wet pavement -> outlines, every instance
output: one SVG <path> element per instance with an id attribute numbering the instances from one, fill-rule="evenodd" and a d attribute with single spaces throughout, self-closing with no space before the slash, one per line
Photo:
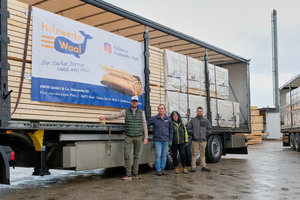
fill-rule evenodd
<path id="1" fill-rule="evenodd" d="M 120 199 L 124 200 L 129 199 L 172 199 L 176 200 L 187 199 L 270 199 L 300 199 L 300 152 L 295 152 L 286 147 L 282 147 L 282 141 L 265 141 L 260 145 L 251 145 L 248 147 L 249 155 L 228 155 L 222 158 L 219 163 L 207 164 L 214 171 L 210 172 L 202 172 L 198 167 L 195 173 L 183 174 L 174 174 L 173 170 L 169 170 L 167 176 L 157 176 L 154 170 L 150 170 L 148 166 L 141 166 L 140 174 L 143 179 L 128 181 L 124 181 L 120 179 L 125 171 L 121 168 L 102 170 L 97 170 L 82 172 L 74 172 L 68 171 L 61 174 L 52 170 L 52 175 L 43 177 L 25 177 L 11 180 L 11 186 L 0 185 L 0 199 L 8 200 L 19 199 L 67 200 L 80 199 Z M 10 173 L 15 173 L 12 169 Z"/>

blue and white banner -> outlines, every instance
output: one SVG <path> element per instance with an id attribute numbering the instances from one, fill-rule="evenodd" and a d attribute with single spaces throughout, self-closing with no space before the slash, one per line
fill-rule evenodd
<path id="1" fill-rule="evenodd" d="M 32 101 L 42 101 L 68 103 L 94 105 L 125 108 L 130 106 L 130 96 L 139 96 L 140 100 L 139 106 L 143 109 L 144 85 L 144 67 L 143 44 L 72 20 L 34 7 L 33 14 L 32 83 L 31 97 Z"/>

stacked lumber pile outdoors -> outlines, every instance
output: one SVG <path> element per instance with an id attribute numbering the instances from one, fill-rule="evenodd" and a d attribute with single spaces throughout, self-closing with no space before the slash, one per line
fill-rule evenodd
<path id="1" fill-rule="evenodd" d="M 149 51 L 150 53 L 149 63 L 150 73 L 150 89 L 151 89 L 150 93 L 150 97 L 151 115 L 155 115 L 158 113 L 157 109 L 158 105 L 163 104 L 165 104 L 165 96 L 164 83 L 165 85 L 164 78 L 164 63 L 163 59 L 164 57 L 163 50 L 160 49 L 155 47 L 150 47 Z"/>
<path id="2" fill-rule="evenodd" d="M 257 110 L 257 106 L 251 106 L 251 130 L 252 130 L 251 134 L 243 134 L 247 137 L 248 141 L 247 143 L 248 145 L 253 144 L 262 144 L 262 139 L 264 134 L 263 132 L 264 128 L 263 121 L 263 117 L 264 116 L 260 115 L 258 108 Z"/>

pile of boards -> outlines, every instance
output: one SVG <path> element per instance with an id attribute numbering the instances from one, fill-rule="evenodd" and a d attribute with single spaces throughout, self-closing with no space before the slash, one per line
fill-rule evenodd
<path id="1" fill-rule="evenodd" d="M 292 122 L 293 127 L 299 127 L 300 125 L 300 87 L 299 87 L 286 94 L 286 104 L 284 108 L 284 109 L 280 110 L 283 112 L 280 112 L 284 115 L 283 117 L 284 121 L 284 125 L 292 126 L 291 125 Z"/>
<path id="2" fill-rule="evenodd" d="M 263 116 L 262 116 L 257 108 L 257 106 L 251 106 L 251 130 L 252 130 L 250 134 L 244 134 L 247 138 L 248 142 L 247 143 L 248 145 L 257 144 L 262 144 L 263 142 L 262 140 L 264 135 L 266 135 L 263 133 L 264 127 L 263 120 Z"/>

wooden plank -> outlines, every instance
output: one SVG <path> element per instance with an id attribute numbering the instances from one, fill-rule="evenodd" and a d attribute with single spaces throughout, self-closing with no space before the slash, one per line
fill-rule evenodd
<path id="1" fill-rule="evenodd" d="M 251 116 L 259 116 L 260 112 L 259 114 L 259 110 L 251 110 Z"/>
<path id="2" fill-rule="evenodd" d="M 83 117 L 95 116 L 104 115 L 109 115 L 116 112 L 117 111 L 108 110 L 104 110 L 100 108 L 102 107 L 98 107 L 98 109 L 85 109 L 84 106 L 76 108 L 76 111 L 74 108 L 68 107 L 60 107 L 44 105 L 22 104 L 22 103 L 18 105 L 17 112 L 15 113 L 21 113 L 23 112 L 29 114 L 33 112 L 37 112 L 35 113 L 39 114 L 44 113 L 42 114 L 54 113 L 63 113 L 63 115 L 69 116 L 75 114 L 76 114 L 76 116 L 80 115 Z M 15 106 L 15 102 L 13 105 L 12 103 L 12 108 L 16 107 Z M 120 109 L 120 111 L 122 110 L 124 109 Z"/>
<path id="3" fill-rule="evenodd" d="M 22 8 L 26 8 L 24 9 L 28 8 L 28 4 L 24 3 L 20 1 L 14 0 L 10 0 L 9 3 L 10 4 L 14 5 L 15 6 L 21 7 Z"/>
<path id="4" fill-rule="evenodd" d="M 78 104 L 63 103 L 53 102 L 34 101 L 31 101 L 31 99 L 23 99 L 23 97 L 20 101 L 20 104 L 28 104 L 34 106 L 32 107 L 39 106 L 44 106 L 53 107 L 59 110 L 60 110 L 64 108 L 73 110 L 73 112 L 77 112 L 77 109 L 83 112 L 101 112 L 105 113 L 112 112 L 117 112 L 122 110 L 122 108 L 109 107 L 101 106 L 88 105 Z M 12 102 L 16 102 L 16 97 L 12 98 L 11 97 Z M 14 105 L 14 103 L 12 103 L 12 108 Z"/>
<path id="5" fill-rule="evenodd" d="M 251 129 L 254 131 L 259 131 L 264 130 L 263 124 L 251 124 Z"/>
<path id="6" fill-rule="evenodd" d="M 263 124 L 263 116 L 258 116 L 252 115 L 251 118 L 251 124 Z"/>
<path id="7" fill-rule="evenodd" d="M 22 22 L 18 21 L 17 20 L 12 18 L 8 18 L 7 23 L 10 25 L 21 28 L 25 29 L 27 28 L 27 24 L 26 22 Z M 32 32 L 33 28 L 32 30 L 32 24 L 31 22 L 30 28 L 30 32 Z M 32 33 L 29 34 L 32 35 Z"/>
<path id="8" fill-rule="evenodd" d="M 262 133 L 263 135 L 262 130 L 257 131 L 253 130 L 252 129 L 251 135 L 262 135 Z"/>
<path id="9" fill-rule="evenodd" d="M 28 120 L 47 121 L 54 121 L 73 122 L 89 122 L 100 123 L 99 119 L 98 118 L 99 116 L 94 118 L 90 118 L 72 117 L 73 118 L 62 116 L 54 116 L 56 117 L 45 115 L 41 115 L 33 114 L 35 115 L 23 114 L 14 114 L 11 119 Z M 117 119 L 119 120 L 111 120 L 105 122 L 112 123 L 124 123 L 124 120 L 123 120 Z"/>
<path id="10" fill-rule="evenodd" d="M 258 109 L 257 106 L 251 106 L 251 110 L 257 110 Z"/>

